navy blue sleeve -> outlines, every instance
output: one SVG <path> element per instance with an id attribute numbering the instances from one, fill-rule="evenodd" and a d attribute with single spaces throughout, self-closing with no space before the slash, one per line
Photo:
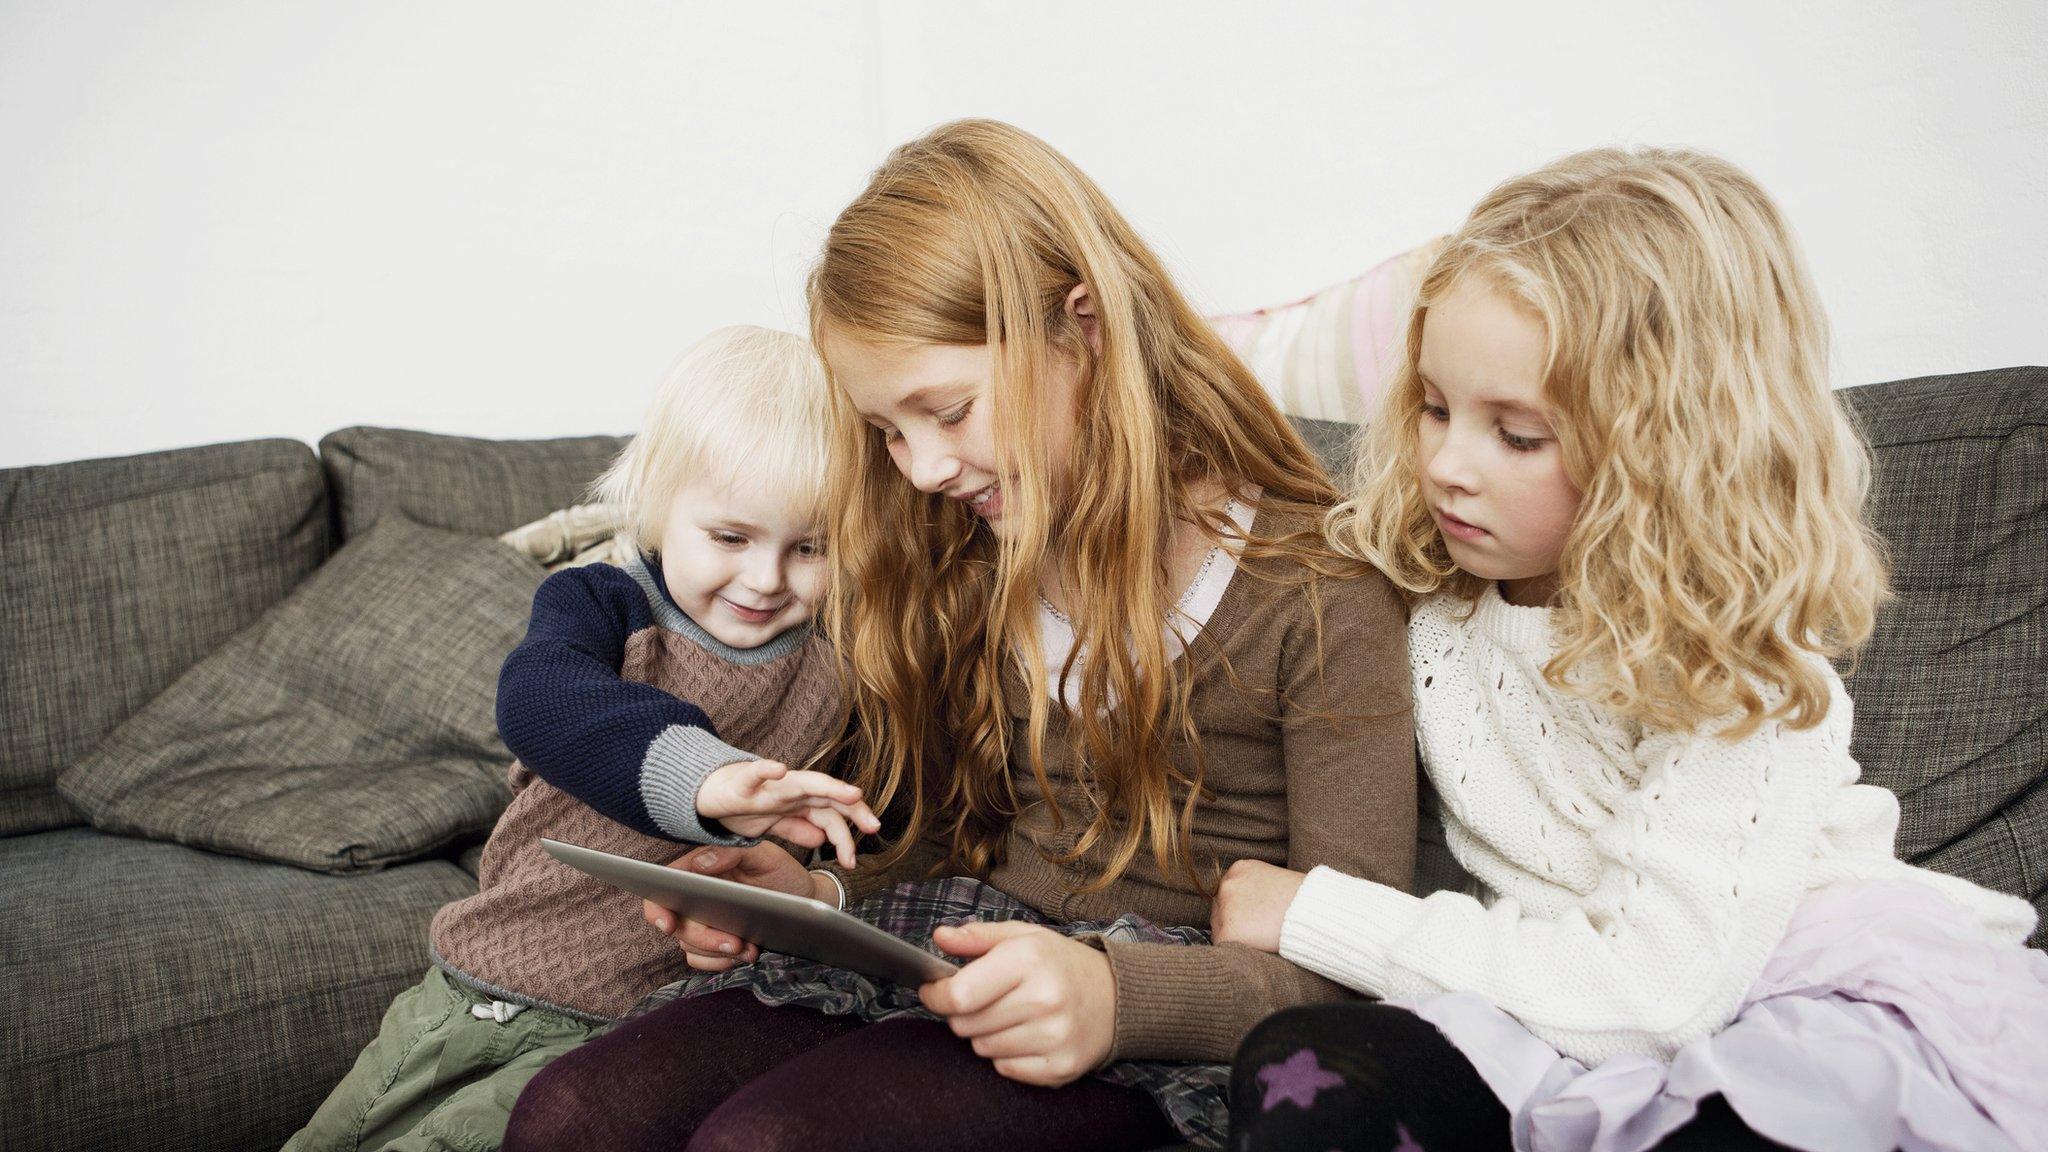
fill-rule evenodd
<path id="1" fill-rule="evenodd" d="M 676 840 L 745 844 L 712 822 L 699 822 L 694 811 L 696 785 L 719 765 L 754 757 L 718 741 L 708 716 L 700 708 L 654 686 L 627 680 L 621 674 L 628 637 L 654 623 L 645 595 L 629 574 L 611 565 L 593 565 L 556 572 L 536 592 L 528 633 L 502 665 L 495 716 L 505 745 L 523 765 L 544 780 L 611 819 L 648 835 Z"/>

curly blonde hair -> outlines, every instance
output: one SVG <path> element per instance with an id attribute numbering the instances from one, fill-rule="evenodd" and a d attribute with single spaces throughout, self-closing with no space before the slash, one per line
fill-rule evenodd
<path id="1" fill-rule="evenodd" d="M 1418 367 L 1430 307 L 1472 275 L 1540 315 L 1548 338 L 1543 384 L 1568 477 L 1584 497 L 1559 559 L 1558 650 L 1544 670 L 1549 682 L 1653 727 L 1689 728 L 1732 716 L 1731 739 L 1776 719 L 1800 728 L 1820 723 L 1830 704 L 1827 680 L 1811 654 L 1841 656 L 1866 640 L 1888 585 L 1882 545 L 1862 516 L 1870 473 L 1868 452 L 1829 385 L 1826 318 L 1781 212 L 1753 179 L 1729 162 L 1690 150 L 1600 150 L 1577 153 L 1495 187 L 1478 205 L 1427 270 L 1407 332 L 1405 355 L 1359 455 L 1351 499 L 1332 512 L 1326 527 L 1339 548 L 1374 563 L 1413 598 L 1439 592 L 1475 599 L 1485 582 L 1454 565 L 1419 490 L 1417 426 L 1424 397 Z"/>

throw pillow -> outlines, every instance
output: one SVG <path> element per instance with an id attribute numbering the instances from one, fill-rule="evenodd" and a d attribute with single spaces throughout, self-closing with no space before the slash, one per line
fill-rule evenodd
<path id="1" fill-rule="evenodd" d="M 1394 368 L 1423 274 L 1442 246 L 1440 238 L 1393 257 L 1358 276 L 1284 306 L 1207 318 L 1229 346 L 1244 359 L 1287 415 L 1361 424 L 1369 419 Z"/>
<path id="2" fill-rule="evenodd" d="M 99 829 L 336 873 L 370 870 L 427 853 L 490 828 L 510 795 L 503 774 L 510 757 L 495 731 L 495 683 L 502 660 L 522 636 L 533 594 L 546 574 L 539 565 L 495 540 L 440 531 L 390 514 L 375 530 L 345 547 L 279 604 L 182 677 L 58 779 L 59 791 Z"/>

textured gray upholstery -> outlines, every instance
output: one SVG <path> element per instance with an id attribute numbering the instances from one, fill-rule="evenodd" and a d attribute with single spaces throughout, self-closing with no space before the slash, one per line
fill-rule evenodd
<path id="1" fill-rule="evenodd" d="M 0 637 L 0 805 L 0 835 L 74 824 L 81 818 L 52 789 L 55 777 L 202 657 L 280 600 L 327 556 L 326 495 L 318 463 L 303 443 L 267 440 L 0 471 Z"/>
<path id="2" fill-rule="evenodd" d="M 511 757 L 497 734 L 494 706 L 499 667 L 522 636 L 535 591 L 546 574 L 539 564 L 494 539 L 425 528 L 392 513 L 337 553 L 284 601 L 197 665 L 60 777 L 59 790 L 100 829 L 336 873 L 381 867 L 487 834 L 510 797 L 504 770 Z"/>
<path id="3" fill-rule="evenodd" d="M 0 840 L 0 986 L 7 991 L 9 1021 L 0 1034 L 0 1143 L 21 1149 L 274 1149 L 305 1120 L 370 1039 L 392 996 L 424 975 L 429 963 L 425 927 L 436 907 L 474 891 L 474 879 L 447 861 L 427 861 L 366 875 L 335 877 L 79 828 Z"/>
<path id="4" fill-rule="evenodd" d="M 2048 920 L 2048 368 L 2017 368 L 1872 385 L 1842 393 L 1861 422 L 1875 458 L 1871 519 L 1890 547 L 1896 600 L 1880 610 L 1877 632 L 1853 668 L 1843 665 L 1855 707 L 1854 749 L 1867 781 L 1891 788 L 1902 800 L 1898 851 L 1903 858 L 2030 899 Z M 2032 944 L 2048 944 L 2048 932 L 2037 929 Z"/>
<path id="5" fill-rule="evenodd" d="M 333 491 L 337 542 L 355 538 L 388 512 L 398 510 L 417 523 L 475 535 L 494 536 L 584 500 L 587 488 L 625 444 L 625 437 L 598 436 L 522 441 L 477 439 L 398 429 L 355 427 L 332 432 L 320 441 L 320 453 Z"/>

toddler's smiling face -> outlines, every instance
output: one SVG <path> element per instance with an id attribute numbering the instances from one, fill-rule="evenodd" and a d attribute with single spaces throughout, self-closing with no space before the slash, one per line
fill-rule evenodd
<path id="1" fill-rule="evenodd" d="M 664 582 L 679 607 L 715 639 L 734 648 L 753 648 L 810 619 L 826 585 L 824 550 L 815 517 L 770 487 L 738 480 L 723 485 L 701 482 L 683 485 L 675 494 L 663 532 L 660 562 Z"/>

